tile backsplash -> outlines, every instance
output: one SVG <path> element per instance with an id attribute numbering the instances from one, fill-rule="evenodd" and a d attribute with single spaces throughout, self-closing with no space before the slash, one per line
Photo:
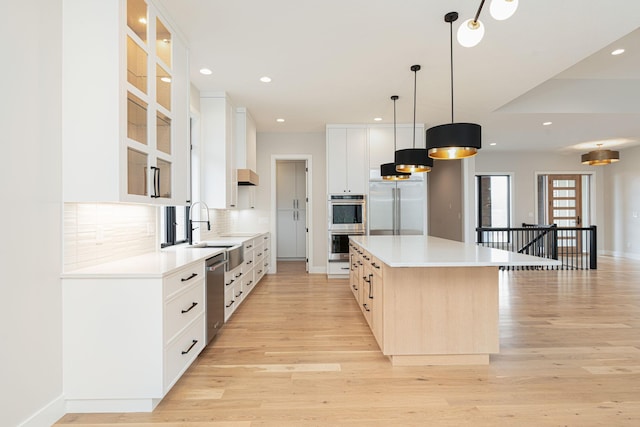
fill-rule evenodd
<path id="1" fill-rule="evenodd" d="M 63 260 L 65 272 L 155 251 L 159 246 L 157 235 L 158 223 L 158 207 L 146 205 L 90 203 L 65 203 L 64 208 Z"/>

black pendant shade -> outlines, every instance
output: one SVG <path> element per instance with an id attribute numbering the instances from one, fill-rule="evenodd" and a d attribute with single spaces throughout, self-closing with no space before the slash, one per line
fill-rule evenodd
<path id="1" fill-rule="evenodd" d="M 449 12 L 444 16 L 444 21 L 450 24 L 450 56 L 451 112 L 451 123 L 440 125 L 430 128 L 426 132 L 426 144 L 428 156 L 437 160 L 459 159 L 474 156 L 481 147 L 481 126 L 473 123 L 456 123 L 454 119 L 454 91 L 453 68 L 453 34 L 452 25 L 458 18 L 458 12 Z"/>
<path id="2" fill-rule="evenodd" d="M 456 159 L 474 156 L 481 147 L 481 126 L 473 123 L 451 123 L 437 126 L 430 128 L 426 131 L 426 142 L 429 157 L 437 159 Z"/>
<path id="3" fill-rule="evenodd" d="M 412 174 L 408 173 L 398 172 L 396 169 L 396 163 L 386 163 L 380 165 L 380 173 L 383 180 L 391 181 L 408 180 Z"/>
<path id="4" fill-rule="evenodd" d="M 395 151 L 395 160 L 396 170 L 400 172 L 410 173 L 417 172 L 430 172 L 433 165 L 433 160 L 427 155 L 427 151 L 423 148 L 411 148 L 407 149 L 403 149 Z"/>

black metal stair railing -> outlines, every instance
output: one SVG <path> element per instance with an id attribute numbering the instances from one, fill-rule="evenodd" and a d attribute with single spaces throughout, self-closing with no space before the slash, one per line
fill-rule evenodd
<path id="1" fill-rule="evenodd" d="M 481 227 L 476 229 L 478 245 L 561 261 L 561 265 L 553 267 L 540 267 L 532 266 L 523 268 L 530 269 L 539 269 L 544 268 L 549 269 L 576 270 L 597 269 L 597 227 L 559 227 L 555 225 L 536 225 L 523 223 L 521 228 L 503 228 Z"/>

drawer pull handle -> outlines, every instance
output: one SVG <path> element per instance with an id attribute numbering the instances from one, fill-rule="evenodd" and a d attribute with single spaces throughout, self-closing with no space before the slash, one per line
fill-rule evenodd
<path id="1" fill-rule="evenodd" d="M 236 279 L 231 279 L 227 284 L 226 282 L 226 286 L 228 286 L 232 284 L 235 280 Z"/>
<path id="2" fill-rule="evenodd" d="M 190 280 L 197 276 L 199 274 L 195 273 L 192 273 L 189 277 L 185 278 L 181 278 L 181 282 L 185 282 Z"/>
<path id="3" fill-rule="evenodd" d="M 242 272 L 241 272 L 237 274 L 236 273 L 235 277 L 238 278 L 242 276 Z"/>
<path id="4" fill-rule="evenodd" d="M 197 302 L 193 302 L 191 306 L 187 309 L 185 310 L 181 310 L 182 315 L 183 314 L 187 313 L 192 310 L 192 309 L 198 305 L 198 303 Z"/>
<path id="5" fill-rule="evenodd" d="M 198 343 L 198 340 L 193 340 L 192 343 L 186 351 L 182 351 L 181 354 L 184 355 L 190 352 L 194 346 Z"/>
<path id="6" fill-rule="evenodd" d="M 380 269 L 381 268 L 380 265 L 379 265 L 374 262 L 370 263 L 373 264 L 371 265 L 377 269 Z"/>
<path id="7" fill-rule="evenodd" d="M 364 304 L 363 305 L 363 306 L 368 313 L 370 310 L 368 307 L 366 303 Z"/>
<path id="8" fill-rule="evenodd" d="M 251 286 L 253 282 L 252 280 L 248 282 L 247 285 L 247 286 Z"/>
<path id="9" fill-rule="evenodd" d="M 259 270 L 258 273 L 259 274 L 261 274 L 263 270 Z"/>
<path id="10" fill-rule="evenodd" d="M 224 306 L 227 308 L 231 307 L 234 303 L 236 301 L 232 300 L 231 301 L 228 305 Z"/>

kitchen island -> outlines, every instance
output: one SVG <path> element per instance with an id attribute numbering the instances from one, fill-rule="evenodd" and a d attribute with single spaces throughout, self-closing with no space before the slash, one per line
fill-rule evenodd
<path id="1" fill-rule="evenodd" d="M 394 365 L 434 365 L 489 364 L 489 355 L 499 353 L 499 317 L 498 294 L 500 266 L 557 266 L 557 261 L 426 236 L 351 236 L 350 241 L 350 287 L 382 351 Z"/>

